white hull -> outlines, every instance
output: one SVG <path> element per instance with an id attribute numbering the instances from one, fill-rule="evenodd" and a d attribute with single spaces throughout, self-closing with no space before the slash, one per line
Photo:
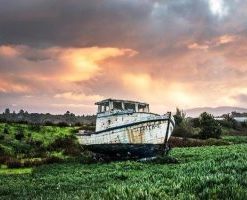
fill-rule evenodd
<path id="1" fill-rule="evenodd" d="M 80 144 L 84 145 L 103 144 L 164 144 L 165 139 L 167 133 L 167 140 L 169 139 L 174 128 L 174 124 L 173 119 L 168 120 L 167 118 L 163 118 L 159 116 L 150 120 L 146 120 L 138 121 L 131 123 L 110 128 L 90 134 L 79 134 L 78 138 Z M 169 128 L 167 127 L 169 122 Z"/>

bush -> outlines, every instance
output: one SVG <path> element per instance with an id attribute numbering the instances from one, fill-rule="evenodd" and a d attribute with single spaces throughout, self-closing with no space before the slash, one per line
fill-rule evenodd
<path id="1" fill-rule="evenodd" d="M 50 156 L 52 157 L 49 157 L 45 159 L 45 163 L 48 164 L 58 163 L 62 161 L 63 160 L 59 158 L 54 156 Z"/>
<path id="2" fill-rule="evenodd" d="M 29 126 L 29 130 L 31 131 L 40 132 L 41 130 L 41 126 L 38 124 L 33 124 Z"/>
<path id="3" fill-rule="evenodd" d="M 46 126 L 55 126 L 53 125 L 55 124 L 50 121 L 45 121 L 44 124 Z"/>
<path id="4" fill-rule="evenodd" d="M 77 122 L 73 125 L 76 126 L 83 126 L 83 123 L 81 122 Z"/>
<path id="5" fill-rule="evenodd" d="M 184 112 L 177 108 L 176 109 L 176 114 L 173 116 L 176 124 L 177 126 L 181 126 L 180 125 L 185 118 L 185 113 Z"/>
<path id="6" fill-rule="evenodd" d="M 21 129 L 17 130 L 17 132 L 15 134 L 15 139 L 20 141 L 21 140 L 24 138 L 24 133 L 22 129 Z"/>
<path id="7" fill-rule="evenodd" d="M 206 140 L 196 139 L 186 139 L 175 137 L 171 137 L 169 140 L 169 144 L 172 148 L 177 147 L 195 147 L 206 146 L 210 146 L 214 145 L 217 146 L 224 145 L 228 145 L 231 143 L 229 142 L 212 138 Z"/>
<path id="8" fill-rule="evenodd" d="M 22 167 L 22 164 L 20 160 L 13 158 L 8 159 L 5 163 L 6 164 L 8 168 L 18 168 Z"/>
<path id="9" fill-rule="evenodd" d="M 244 128 L 247 128 L 247 121 L 243 121 L 245 122 L 241 122 L 241 126 Z"/>
<path id="10" fill-rule="evenodd" d="M 59 122 L 57 125 L 60 127 L 68 127 L 70 125 L 68 123 L 64 122 Z"/>
<path id="11" fill-rule="evenodd" d="M 2 145 L 0 145 L 0 156 L 3 156 L 5 153 L 4 149 Z"/>
<path id="12" fill-rule="evenodd" d="M 197 128 L 201 127 L 200 126 L 200 122 L 199 118 L 193 118 L 192 117 L 191 122 L 192 127 Z"/>
<path id="13" fill-rule="evenodd" d="M 202 140 L 203 139 L 211 138 L 215 138 L 219 139 L 222 133 L 221 127 L 217 121 L 216 121 L 212 115 L 205 112 L 201 114 L 199 119 L 200 123 L 201 132 L 200 130 L 199 135 Z"/>
<path id="14" fill-rule="evenodd" d="M 20 142 L 14 141 L 12 143 L 12 148 L 14 149 L 15 153 L 28 154 L 31 150 L 31 146 L 25 142 L 24 141 Z"/>
<path id="15" fill-rule="evenodd" d="M 32 160 L 25 160 L 23 164 L 23 167 L 28 167 L 39 166 L 45 164 L 45 161 L 47 160 L 43 159 L 36 159 Z"/>
<path id="16" fill-rule="evenodd" d="M 9 131 L 7 127 L 4 127 L 3 133 L 5 134 L 9 134 Z"/>
<path id="17" fill-rule="evenodd" d="M 172 134 L 173 136 L 187 138 L 192 136 L 192 135 L 188 130 L 183 127 L 175 127 L 173 133 Z"/>
<path id="18" fill-rule="evenodd" d="M 79 161 L 84 164 L 88 164 L 97 163 L 98 161 L 96 154 L 93 153 L 89 151 L 85 151 L 82 153 L 81 154 L 79 158 Z"/>
<path id="19" fill-rule="evenodd" d="M 52 151 L 56 151 L 63 150 L 65 154 L 73 156 L 77 156 L 80 155 L 80 146 L 77 142 L 76 138 L 73 137 L 75 136 L 68 136 L 64 138 L 59 138 L 54 141 L 53 143 L 49 145 L 48 149 Z"/>
<path id="20" fill-rule="evenodd" d="M 0 133 L 0 140 L 4 140 L 5 136 L 4 134 Z"/>
<path id="21" fill-rule="evenodd" d="M 3 155 L 1 156 L 0 157 L 0 164 L 5 164 L 6 162 L 7 161 L 11 158 L 8 156 Z"/>

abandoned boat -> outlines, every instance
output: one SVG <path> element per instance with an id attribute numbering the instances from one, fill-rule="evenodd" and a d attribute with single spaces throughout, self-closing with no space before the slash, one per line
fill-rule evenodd
<path id="1" fill-rule="evenodd" d="M 92 132 L 80 131 L 77 135 L 80 144 L 86 148 L 96 153 L 106 154 L 110 156 L 143 158 L 152 157 L 159 153 L 166 151 L 168 141 L 174 128 L 175 124 L 174 118 L 168 113 L 164 115 L 160 115 L 149 112 L 149 104 L 133 101 L 111 99 L 107 99 L 102 101 L 95 103 L 98 107 L 98 110 L 96 122 L 96 131 Z"/>

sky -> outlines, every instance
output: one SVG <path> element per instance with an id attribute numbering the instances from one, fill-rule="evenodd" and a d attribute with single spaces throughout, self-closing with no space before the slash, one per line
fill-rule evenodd
<path id="1" fill-rule="evenodd" d="M 68 110 L 76 114 L 94 114 L 96 110 L 95 102 L 107 98 L 111 98 L 135 100 L 149 103 L 152 112 L 165 113 L 178 107 L 184 109 L 199 107 L 235 106 L 247 108 L 247 0 L 241 0 L 86 0 L 0 0 L 0 110 L 7 108 L 18 111 L 22 109 L 32 112 L 51 113 L 64 113 Z"/>

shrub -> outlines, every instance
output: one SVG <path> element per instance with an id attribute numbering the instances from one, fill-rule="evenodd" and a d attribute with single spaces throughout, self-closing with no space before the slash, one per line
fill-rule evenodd
<path id="1" fill-rule="evenodd" d="M 33 124 L 29 126 L 29 130 L 37 132 L 40 132 L 41 130 L 41 126 L 38 124 Z"/>
<path id="2" fill-rule="evenodd" d="M 48 164 L 58 163 L 62 161 L 62 159 L 54 156 L 50 156 L 52 157 L 48 157 L 45 159 L 45 163 Z"/>
<path id="3" fill-rule="evenodd" d="M 193 118 L 192 117 L 191 122 L 192 127 L 196 128 L 200 127 L 200 122 L 199 118 Z"/>
<path id="4" fill-rule="evenodd" d="M 31 151 L 32 147 L 30 145 L 23 141 L 19 142 L 15 141 L 17 142 L 13 142 L 12 145 L 13 150 L 14 148 L 14 152 L 18 154 L 18 153 L 23 154 L 27 154 Z"/>
<path id="5" fill-rule="evenodd" d="M 45 121 L 44 124 L 46 126 L 54 126 L 54 123 L 50 121 Z"/>
<path id="6" fill-rule="evenodd" d="M 13 158 L 8 159 L 5 163 L 6 164 L 8 168 L 18 168 L 22 167 L 22 164 L 20 160 Z"/>
<path id="7" fill-rule="evenodd" d="M 0 156 L 3 156 L 5 152 L 3 147 L 4 146 L 0 145 Z"/>
<path id="8" fill-rule="evenodd" d="M 221 137 L 222 132 L 221 128 L 219 124 L 214 118 L 212 115 L 205 112 L 201 114 L 199 119 L 200 123 L 201 132 L 200 130 L 199 134 L 201 139 L 213 138 L 217 138 L 217 139 Z"/>
<path id="9" fill-rule="evenodd" d="M 5 137 L 4 134 L 0 133 L 0 140 L 4 140 Z"/>
<path id="10" fill-rule="evenodd" d="M 175 127 L 173 133 L 172 134 L 173 136 L 186 138 L 192 136 L 192 135 L 188 130 L 183 127 Z"/>
<path id="11" fill-rule="evenodd" d="M 5 164 L 7 160 L 8 161 L 10 158 L 10 157 L 5 155 L 1 155 L 3 156 L 0 156 L 0 164 Z"/>
<path id="12" fill-rule="evenodd" d="M 176 114 L 173 116 L 176 124 L 177 126 L 181 126 L 180 125 L 185 118 L 185 113 L 182 112 L 184 111 L 182 111 L 178 108 L 176 108 Z"/>
<path id="13" fill-rule="evenodd" d="M 89 151 L 85 151 L 82 153 L 81 154 L 79 158 L 79 161 L 84 164 L 89 164 L 96 163 L 98 159 L 96 158 L 96 154 L 93 153 Z"/>
<path id="14" fill-rule="evenodd" d="M 33 160 L 25 160 L 23 164 L 23 167 L 28 167 L 39 166 L 46 163 L 44 162 L 47 160 L 43 159 L 35 159 Z"/>
<path id="15" fill-rule="evenodd" d="M 80 154 L 80 146 L 77 142 L 76 138 L 73 136 L 66 136 L 68 137 L 60 138 L 56 139 L 53 143 L 49 145 L 48 149 L 54 151 L 64 150 L 64 153 L 68 155 L 75 156 L 81 155 Z"/>
<path id="16" fill-rule="evenodd" d="M 8 127 L 4 127 L 3 133 L 5 134 L 9 134 L 9 132 Z"/>
<path id="17" fill-rule="evenodd" d="M 21 129 L 17 130 L 17 132 L 15 134 L 15 139 L 18 140 L 22 140 L 24 137 L 24 133 L 22 129 Z"/>
<path id="18" fill-rule="evenodd" d="M 244 128 L 247 128 L 247 121 L 243 121 L 245 122 L 241 122 L 241 126 Z"/>
<path id="19" fill-rule="evenodd" d="M 83 123 L 81 122 L 77 122 L 73 125 L 78 126 L 83 126 Z"/>
<path id="20" fill-rule="evenodd" d="M 70 125 L 68 123 L 64 122 L 59 122 L 57 125 L 60 127 L 68 127 Z"/>
<path id="21" fill-rule="evenodd" d="M 224 145 L 228 145 L 231 143 L 226 141 L 220 140 L 219 140 L 212 138 L 206 140 L 196 139 L 186 139 L 175 137 L 171 137 L 169 140 L 169 144 L 172 148 L 175 147 L 195 147 L 206 146 L 210 146 L 214 145 L 217 146 Z"/>
<path id="22" fill-rule="evenodd" d="M 95 131 L 95 126 L 94 125 L 90 125 L 86 124 L 84 125 L 79 129 L 81 130 L 94 131 Z"/>
<path id="23" fill-rule="evenodd" d="M 24 160 L 23 167 L 32 167 L 33 165 L 33 161 L 29 160 L 26 160 L 25 162 Z"/>

